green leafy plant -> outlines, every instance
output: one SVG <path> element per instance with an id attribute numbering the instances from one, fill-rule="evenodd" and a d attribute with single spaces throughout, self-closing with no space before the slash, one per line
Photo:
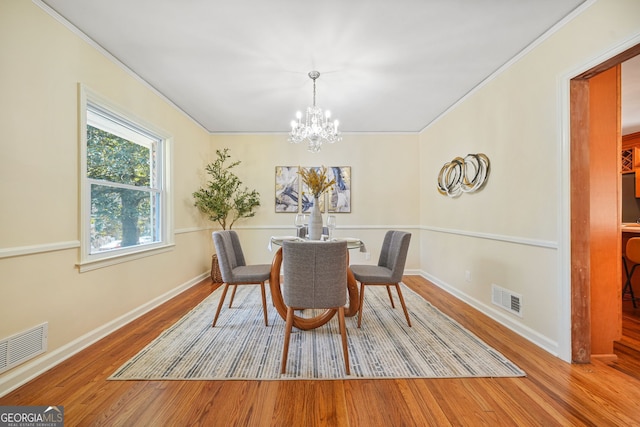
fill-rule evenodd
<path id="1" fill-rule="evenodd" d="M 250 191 L 247 187 L 241 188 L 242 182 L 232 171 L 241 161 L 228 162 L 231 156 L 228 154 L 229 148 L 222 150 L 217 150 L 217 160 L 207 165 L 206 170 L 210 177 L 206 186 L 193 193 L 195 201 L 194 205 L 212 221 L 218 222 L 223 229 L 231 228 L 238 219 L 252 217 L 256 214 L 255 209 L 260 206 L 260 194 L 255 190 Z"/>

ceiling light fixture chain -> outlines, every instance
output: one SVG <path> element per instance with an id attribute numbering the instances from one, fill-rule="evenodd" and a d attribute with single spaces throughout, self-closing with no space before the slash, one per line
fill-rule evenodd
<path id="1" fill-rule="evenodd" d="M 315 108 L 316 104 L 316 80 L 320 75 L 321 74 L 317 71 L 310 71 L 308 75 L 313 81 L 313 105 Z"/>
<path id="2" fill-rule="evenodd" d="M 313 82 L 313 105 L 307 108 L 305 122 L 302 121 L 302 114 L 299 110 L 296 115 L 296 119 L 291 122 L 291 129 L 288 140 L 292 143 L 300 143 L 306 139 L 308 142 L 308 150 L 311 152 L 319 152 L 323 142 L 334 143 L 342 139 L 341 133 L 338 130 L 338 120 L 331 122 L 329 119 L 331 114 L 328 109 L 324 114 L 320 107 L 316 106 L 316 81 L 321 74 L 315 70 L 308 73 Z"/>

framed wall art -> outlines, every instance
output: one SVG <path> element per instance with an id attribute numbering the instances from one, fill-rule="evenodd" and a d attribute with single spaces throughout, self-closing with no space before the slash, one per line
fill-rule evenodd
<path id="1" fill-rule="evenodd" d="M 275 170 L 275 213 L 309 213 L 313 204 L 313 199 L 307 186 L 299 179 L 298 166 L 277 166 Z M 327 179 L 336 181 L 335 185 L 320 198 L 320 213 L 351 213 L 351 166 L 335 166 L 327 168 Z M 319 169 L 319 166 L 303 167 L 303 169 Z"/>
<path id="2" fill-rule="evenodd" d="M 329 180 L 334 179 L 336 183 L 328 193 L 328 212 L 333 213 L 351 213 L 351 167 L 347 166 L 341 166 L 339 167 L 332 167 L 328 169 Z"/>
<path id="3" fill-rule="evenodd" d="M 275 170 L 275 212 L 298 212 L 299 198 L 299 182 L 298 167 L 290 166 L 277 166 Z"/>

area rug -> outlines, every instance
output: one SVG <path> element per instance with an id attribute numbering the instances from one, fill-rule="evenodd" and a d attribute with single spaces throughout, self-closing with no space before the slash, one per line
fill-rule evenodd
<path id="1" fill-rule="evenodd" d="M 501 354 L 434 307 L 426 300 L 402 284 L 402 288 L 413 326 L 409 328 L 396 296 L 396 309 L 391 307 L 385 287 L 367 287 L 362 327 L 357 329 L 357 316 L 346 318 L 351 374 L 346 376 L 337 316 L 320 328 L 303 332 L 293 327 L 286 374 L 280 374 L 285 323 L 268 299 L 269 326 L 264 326 L 259 286 L 239 286 L 232 308 L 228 308 L 228 296 L 215 328 L 211 324 L 221 292 L 217 290 L 117 370 L 109 379 L 114 380 L 269 380 L 314 379 L 512 377 L 525 376 L 524 372 Z M 313 314 L 308 311 L 299 314 L 303 316 Z"/>

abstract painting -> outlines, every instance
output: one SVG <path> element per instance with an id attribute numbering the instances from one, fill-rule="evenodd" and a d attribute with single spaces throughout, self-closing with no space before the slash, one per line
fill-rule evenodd
<path id="1" fill-rule="evenodd" d="M 299 177 L 297 171 L 299 167 L 289 166 L 277 166 L 275 172 L 275 212 L 298 212 L 299 198 Z"/>
<path id="2" fill-rule="evenodd" d="M 277 166 L 275 172 L 275 213 L 292 213 L 309 213 L 313 204 L 313 199 L 308 188 L 299 178 L 297 166 Z M 339 166 L 337 167 L 327 167 L 327 179 L 336 181 L 332 188 L 320 197 L 320 213 L 351 213 L 351 166 Z M 321 168 L 316 166 L 302 168 L 307 170 Z"/>
<path id="3" fill-rule="evenodd" d="M 332 189 L 328 193 L 328 212 L 335 213 L 347 213 L 351 212 L 351 167 L 347 166 L 340 167 L 330 167 L 328 170 L 328 180 L 334 179 L 336 182 Z"/>

